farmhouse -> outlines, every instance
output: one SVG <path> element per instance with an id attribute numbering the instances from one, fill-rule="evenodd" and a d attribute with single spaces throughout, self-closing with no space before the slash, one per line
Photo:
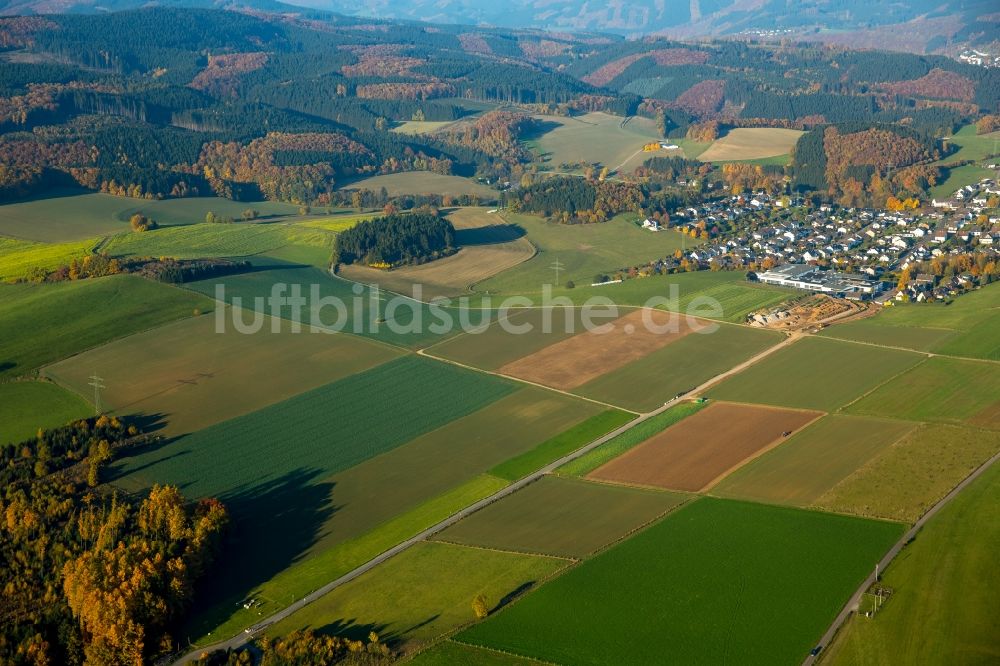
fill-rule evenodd
<path id="1" fill-rule="evenodd" d="M 642 227 L 651 231 L 660 231 L 661 227 L 658 221 L 653 219 L 647 218 L 642 222 Z"/>
<path id="2" fill-rule="evenodd" d="M 867 275 L 850 274 L 823 270 L 808 264 L 787 264 L 758 274 L 758 280 L 763 283 L 824 293 L 833 296 L 859 300 L 872 297 L 881 291 L 881 283 Z"/>

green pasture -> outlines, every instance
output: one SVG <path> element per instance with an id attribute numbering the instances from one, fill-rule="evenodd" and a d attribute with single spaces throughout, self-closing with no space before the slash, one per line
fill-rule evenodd
<path id="1" fill-rule="evenodd" d="M 0 383 L 0 446 L 10 443 L 17 443 L 34 438 L 40 429 L 49 429 L 64 425 L 75 420 L 93 415 L 93 408 L 80 397 L 50 382 L 26 381 Z"/>

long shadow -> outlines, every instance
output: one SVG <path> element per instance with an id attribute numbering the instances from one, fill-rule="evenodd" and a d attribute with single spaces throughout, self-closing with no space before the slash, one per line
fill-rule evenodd
<path id="1" fill-rule="evenodd" d="M 199 589 L 197 607 L 205 610 L 188 620 L 187 635 L 194 637 L 202 634 L 230 616 L 231 612 L 257 587 L 294 564 L 317 541 L 323 526 L 336 511 L 329 500 L 334 483 L 318 480 L 323 471 L 317 469 L 298 469 L 279 478 L 220 497 L 230 513 L 230 528 L 221 558 Z"/>
<path id="2" fill-rule="evenodd" d="M 390 636 L 386 632 L 387 625 L 383 624 L 363 623 L 358 623 L 353 619 L 347 620 L 339 619 L 315 629 L 315 633 L 328 636 L 334 636 L 367 642 L 369 634 L 373 632 L 378 634 L 381 642 L 392 645 Z"/>
<path id="3" fill-rule="evenodd" d="M 455 230 L 456 244 L 461 247 L 470 246 L 479 246 L 506 243 L 516 240 L 525 236 L 526 232 L 519 224 L 492 224 L 481 227 Z"/>
<path id="4" fill-rule="evenodd" d="M 13 369 L 17 367 L 17 363 L 13 361 L 0 361 L 0 374 Z"/>
<path id="5" fill-rule="evenodd" d="M 527 140 L 533 140 L 539 138 L 545 134 L 562 126 L 561 123 L 550 121 L 536 121 L 528 131 L 523 134 L 522 139 Z"/>
<path id="6" fill-rule="evenodd" d="M 536 585 L 537 581 L 527 581 L 505 595 L 490 611 L 491 614 L 501 609 L 532 589 Z"/>

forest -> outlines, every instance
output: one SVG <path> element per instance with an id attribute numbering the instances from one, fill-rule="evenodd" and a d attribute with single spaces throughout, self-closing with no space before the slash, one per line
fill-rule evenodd
<path id="1" fill-rule="evenodd" d="M 433 213 L 413 213 L 405 214 L 394 213 L 362 222 L 336 236 L 334 251 L 334 264 L 362 263 L 379 268 L 390 268 L 406 264 L 419 264 L 449 254 L 455 250 L 455 229 L 449 221 Z"/>

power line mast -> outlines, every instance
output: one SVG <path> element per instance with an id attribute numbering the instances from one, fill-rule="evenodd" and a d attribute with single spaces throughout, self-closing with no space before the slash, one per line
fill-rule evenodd
<path id="1" fill-rule="evenodd" d="M 555 271 L 555 284 L 558 285 L 559 283 L 559 275 L 560 271 L 564 269 L 564 264 L 557 259 L 550 265 L 551 269 Z"/>
<path id="2" fill-rule="evenodd" d="M 96 373 L 88 378 L 92 381 L 87 384 L 94 388 L 94 397 L 95 415 L 101 415 L 100 390 L 106 388 L 105 384 L 103 383 L 103 379 L 98 376 Z"/>

